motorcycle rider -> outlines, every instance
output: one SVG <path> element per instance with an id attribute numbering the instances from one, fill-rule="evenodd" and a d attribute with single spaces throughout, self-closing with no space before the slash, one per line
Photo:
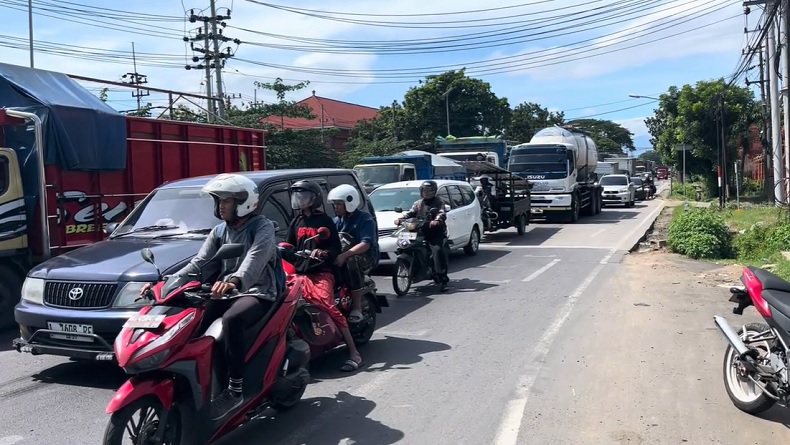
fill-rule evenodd
<path id="1" fill-rule="evenodd" d="M 207 302 L 200 332 L 204 332 L 220 316 L 227 339 L 225 343 L 229 372 L 229 385 L 212 402 L 212 419 L 217 420 L 242 404 L 243 367 L 245 358 L 244 341 L 244 330 L 265 315 L 269 307 L 269 299 L 277 296 L 276 280 L 272 263 L 275 258 L 275 229 L 273 223 L 264 216 L 254 214 L 259 204 L 258 188 L 252 180 L 240 174 L 220 174 L 206 184 L 200 193 L 213 197 L 214 203 L 214 214 L 224 222 L 213 228 L 197 255 L 183 268 L 171 276 L 170 279 L 196 273 L 213 257 L 223 243 L 239 243 L 245 246 L 245 253 L 238 258 L 223 261 L 221 278 L 212 285 L 211 300 Z M 236 298 L 223 298 L 231 289 L 245 292 L 255 287 L 260 296 L 248 295 Z M 222 224 L 226 225 L 222 239 L 216 234 Z M 143 294 L 150 288 L 150 284 L 143 288 Z"/>
<path id="2" fill-rule="evenodd" d="M 649 174 L 645 174 L 644 177 L 643 182 L 648 186 L 647 197 L 649 198 L 653 196 L 656 190 L 653 179 Z"/>
<path id="3" fill-rule="evenodd" d="M 478 178 L 480 184 L 475 191 L 476 195 L 480 197 L 484 208 L 493 209 L 495 204 L 496 196 L 496 192 L 491 178 L 487 175 L 483 175 Z"/>
<path id="4" fill-rule="evenodd" d="M 356 243 L 347 250 L 337 256 L 335 263 L 344 273 L 345 279 L 349 287 L 352 300 L 352 310 L 349 316 L 349 322 L 357 323 L 363 320 L 361 301 L 365 290 L 365 276 L 378 265 L 379 257 L 378 238 L 376 221 L 369 213 L 358 210 L 362 202 L 358 189 L 348 184 L 342 184 L 330 190 L 327 200 L 333 204 L 336 216 L 334 220 L 338 232 L 344 232 L 350 235 Z"/>
<path id="5" fill-rule="evenodd" d="M 438 186 L 434 180 L 425 180 L 420 187 L 421 199 L 417 200 L 409 211 L 404 213 L 402 217 L 395 220 L 395 225 L 399 226 L 403 219 L 414 218 L 427 219 L 431 217 L 431 212 L 436 211 L 435 217 L 430 222 L 428 228 L 424 230 L 425 238 L 430 247 L 434 263 L 434 270 L 440 281 L 442 292 L 446 290 L 449 282 L 448 271 L 448 254 L 445 245 L 446 237 L 446 219 L 445 206 L 447 205 L 443 199 L 437 196 Z"/>
<path id="6" fill-rule="evenodd" d="M 342 249 L 341 242 L 334 221 L 325 213 L 319 210 L 323 203 L 323 194 L 319 185 L 309 180 L 296 181 L 290 188 L 292 209 L 300 211 L 289 227 L 286 242 L 296 247 L 297 250 L 311 250 L 310 258 L 296 257 L 293 262 L 296 273 L 291 279 L 302 279 L 302 290 L 304 299 L 326 311 L 331 317 L 342 334 L 350 353 L 350 358 L 341 366 L 341 371 L 350 372 L 357 370 L 362 365 L 362 358 L 357 349 L 350 332 L 346 318 L 336 307 L 334 298 L 335 278 L 335 262 Z M 330 238 L 323 240 L 317 238 L 307 240 L 318 234 L 318 229 L 323 227 L 330 230 Z"/>

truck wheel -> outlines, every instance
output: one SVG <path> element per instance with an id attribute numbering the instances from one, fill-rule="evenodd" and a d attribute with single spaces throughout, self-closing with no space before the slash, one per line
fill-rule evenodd
<path id="1" fill-rule="evenodd" d="M 594 194 L 596 205 L 594 214 L 596 215 L 600 214 L 603 208 L 603 203 L 602 194 L 597 192 Z"/>
<path id="2" fill-rule="evenodd" d="M 14 312 L 15 305 L 20 301 L 22 282 L 22 278 L 12 270 L 5 267 L 0 266 L 0 329 L 11 327 L 15 325 Z"/>
<path id="3" fill-rule="evenodd" d="M 526 231 L 527 219 L 526 215 L 524 214 L 523 214 L 519 216 L 516 226 L 517 234 L 520 236 L 524 235 Z"/>
<path id="4" fill-rule="evenodd" d="M 578 195 L 574 194 L 572 200 L 571 208 L 570 213 L 568 220 L 569 223 L 574 223 L 578 221 L 580 215 L 579 200 Z"/>

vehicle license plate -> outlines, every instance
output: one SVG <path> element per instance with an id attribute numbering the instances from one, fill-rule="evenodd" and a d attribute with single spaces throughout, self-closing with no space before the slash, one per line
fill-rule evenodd
<path id="1" fill-rule="evenodd" d="M 125 322 L 123 328 L 157 329 L 162 323 L 166 317 L 166 315 L 134 315 Z"/>
<path id="2" fill-rule="evenodd" d="M 399 239 L 402 240 L 414 240 L 418 237 L 416 232 L 401 232 L 399 235 Z"/>
<path id="3" fill-rule="evenodd" d="M 89 325 L 58 322 L 48 322 L 48 329 L 52 331 L 59 331 L 64 333 L 52 334 L 51 333 L 49 338 L 83 342 L 94 342 L 94 338 L 85 336 L 77 334 L 93 334 L 93 327 Z"/>

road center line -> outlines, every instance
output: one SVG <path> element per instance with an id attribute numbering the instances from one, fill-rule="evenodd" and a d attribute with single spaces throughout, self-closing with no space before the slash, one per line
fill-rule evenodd
<path id="1" fill-rule="evenodd" d="M 553 322 L 547 329 L 541 339 L 535 344 L 531 345 L 531 351 L 527 359 L 525 372 L 519 380 L 515 393 L 515 397 L 507 404 L 504 415 L 497 431 L 493 445 L 517 445 L 520 428 L 524 415 L 530 391 L 542 366 L 541 362 L 548 353 L 554 340 L 562 327 L 569 317 L 577 301 L 604 268 L 606 264 L 598 264 L 568 298 Z M 611 249 L 601 262 L 607 262 L 616 253 L 616 249 Z"/>
<path id="2" fill-rule="evenodd" d="M 603 233 L 606 229 L 607 228 L 603 228 L 595 232 L 591 235 L 591 238 L 595 238 Z"/>
<path id="3" fill-rule="evenodd" d="M 555 259 L 551 261 L 551 262 L 534 272 L 530 275 L 521 281 L 525 282 L 528 282 L 533 280 L 548 270 L 562 260 L 558 259 Z"/>

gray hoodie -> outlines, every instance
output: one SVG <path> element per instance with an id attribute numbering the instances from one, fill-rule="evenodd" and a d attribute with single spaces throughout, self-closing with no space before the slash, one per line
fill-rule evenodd
<path id="1" fill-rule="evenodd" d="M 257 288 L 262 294 L 266 294 L 270 297 L 276 297 L 276 282 L 272 262 L 275 256 L 276 241 L 275 236 L 275 228 L 272 222 L 261 215 L 255 215 L 239 228 L 234 228 L 226 223 L 224 237 L 222 243 L 218 244 L 216 238 L 217 227 L 213 228 L 197 255 L 183 268 L 173 276 L 181 276 L 198 272 L 200 268 L 214 256 L 220 246 L 227 243 L 236 243 L 245 245 L 245 253 L 240 257 L 223 261 L 223 269 L 227 274 L 222 279 L 226 281 L 233 277 L 237 278 L 242 282 L 237 291 L 245 292 L 252 288 Z"/>

